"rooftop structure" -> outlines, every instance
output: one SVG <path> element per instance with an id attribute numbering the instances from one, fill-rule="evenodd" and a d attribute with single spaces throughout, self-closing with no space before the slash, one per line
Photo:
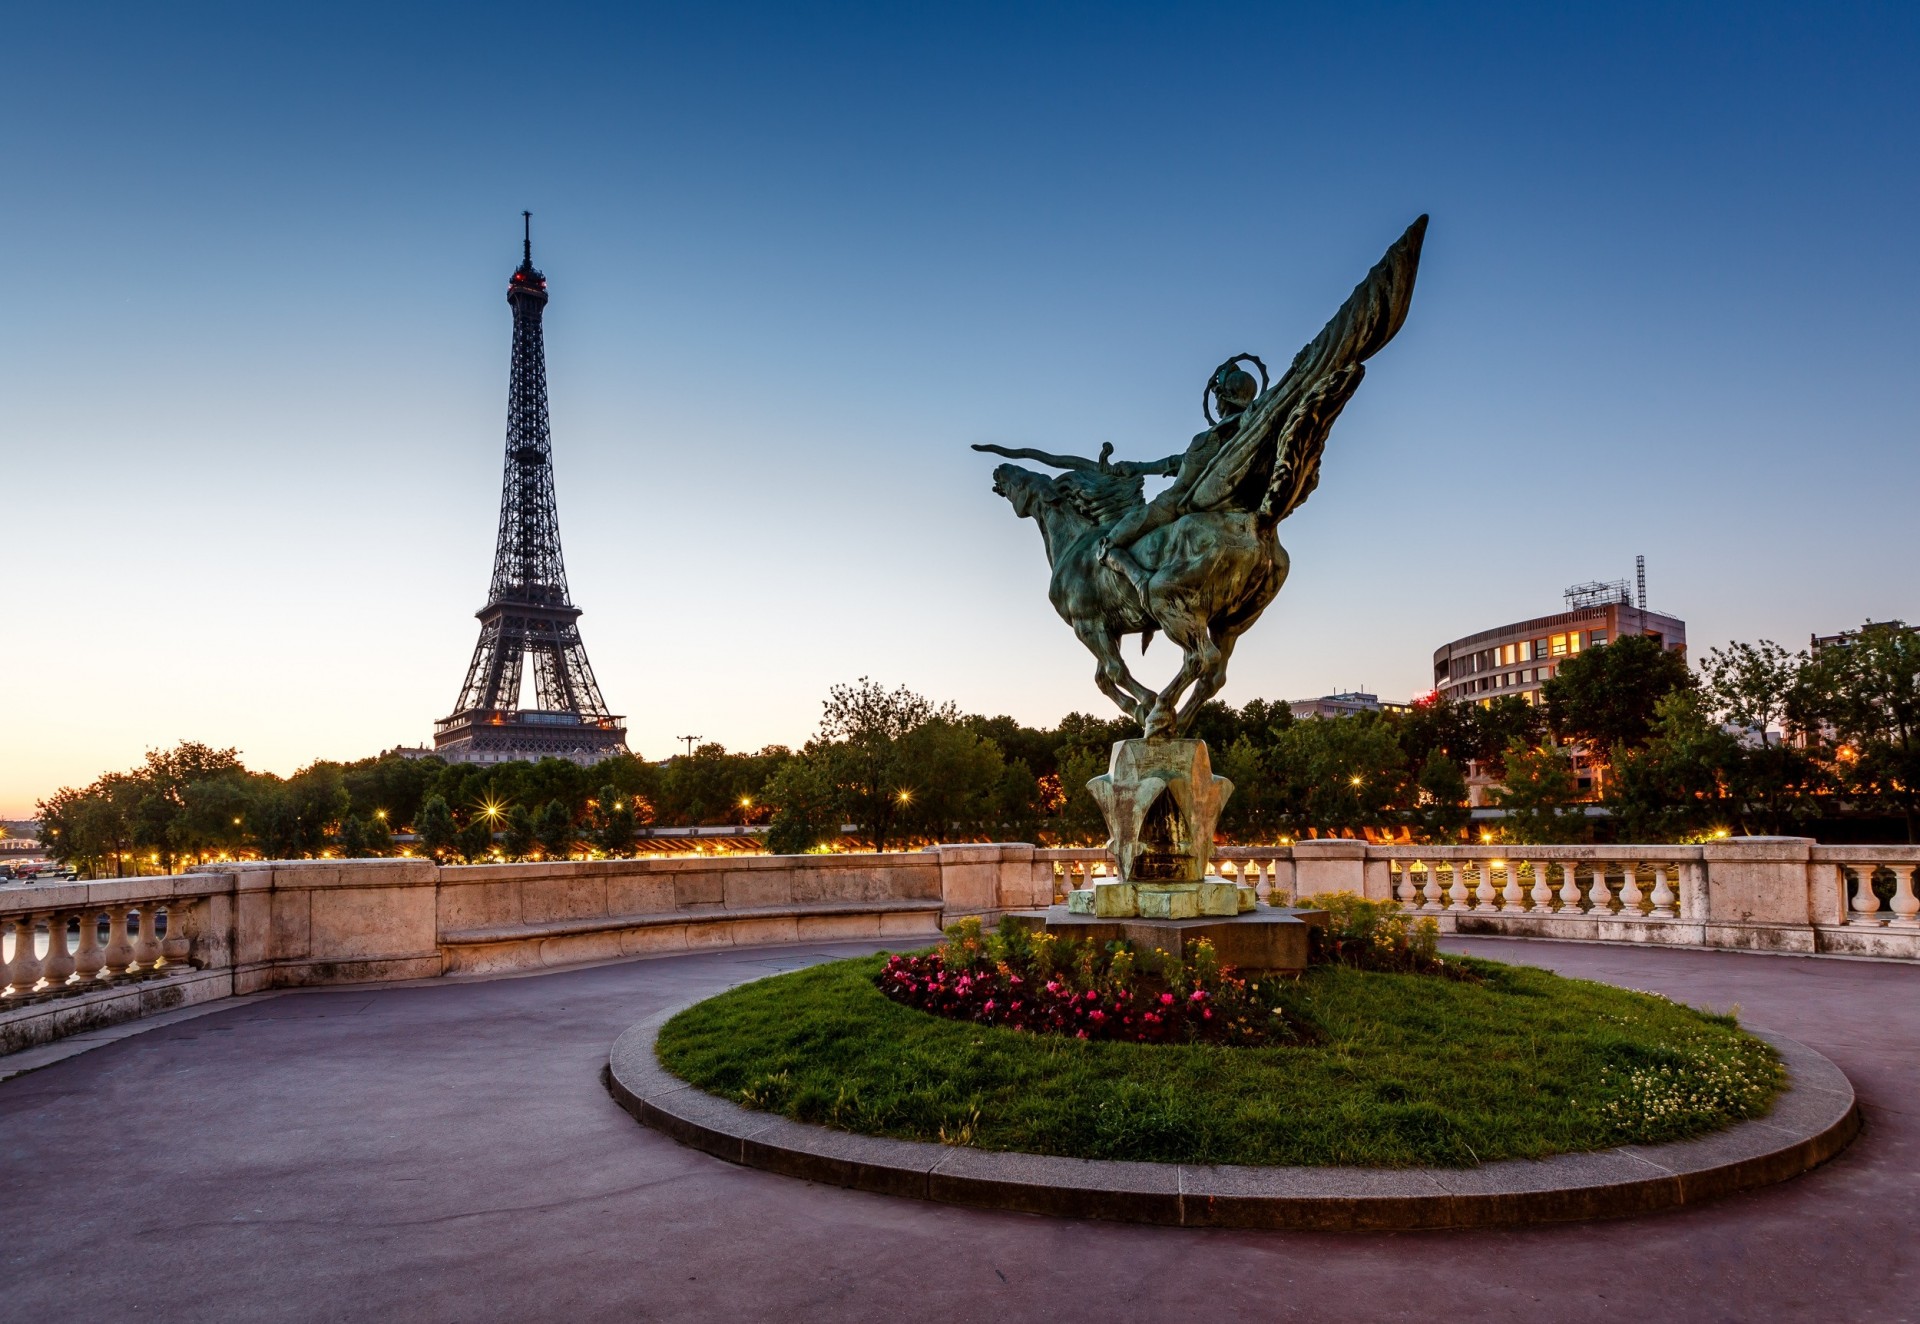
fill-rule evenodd
<path id="1" fill-rule="evenodd" d="M 1290 702 L 1289 707 L 1294 719 L 1342 717 L 1365 712 L 1396 712 L 1407 711 L 1410 705 L 1387 702 L 1383 703 L 1375 694 L 1357 691 L 1340 693 Z"/>
<path id="2" fill-rule="evenodd" d="M 610 713 L 594 677 L 577 626 L 580 611 L 570 600 L 559 537 L 550 446 L 541 316 L 548 301 L 547 281 L 531 262 L 530 215 L 527 220 L 522 262 L 512 275 L 507 294 L 514 324 L 503 496 L 489 603 L 477 613 L 482 630 L 454 713 L 435 724 L 434 752 L 453 762 L 491 763 L 557 757 L 587 765 L 626 752 L 623 718 Z M 522 707 L 523 665 L 531 655 L 535 706 Z"/>

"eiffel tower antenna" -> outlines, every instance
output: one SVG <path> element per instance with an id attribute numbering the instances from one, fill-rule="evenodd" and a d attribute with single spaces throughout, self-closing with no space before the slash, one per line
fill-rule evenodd
<path id="1" fill-rule="evenodd" d="M 523 212 L 523 261 L 510 278 L 507 296 L 512 313 L 513 331 L 503 492 L 495 560 L 487 605 L 478 612 L 480 635 L 454 713 L 436 724 L 435 752 L 452 762 L 489 763 L 556 756 L 586 765 L 627 751 L 622 717 L 610 713 L 596 682 L 577 627 L 580 610 L 571 603 L 560 544 L 551 455 L 541 319 L 549 297 L 546 280 L 531 262 L 530 212 Z M 532 657 L 535 706 L 522 707 L 523 666 Z"/>

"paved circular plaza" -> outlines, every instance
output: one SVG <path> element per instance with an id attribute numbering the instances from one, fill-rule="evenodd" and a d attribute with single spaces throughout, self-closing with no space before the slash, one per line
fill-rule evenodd
<path id="1" fill-rule="evenodd" d="M 1920 1108 L 1920 970 L 1891 963 L 1463 939 L 1449 947 L 1663 993 L 1743 1017 L 1814 1046 L 1849 1074 L 1866 1118 L 1864 1134 L 1832 1164 L 1786 1185 L 1650 1218 L 1490 1231 L 1379 1235 L 1221 1232 L 1072 1221 L 978 1211 L 818 1186 L 724 1164 L 636 1124 L 610 1097 L 600 1077 L 613 1039 L 646 1014 L 740 978 L 872 948 L 839 944 L 668 957 L 530 977 L 276 995 L 149 1030 L 0 1083 L 0 1317 L 187 1320 L 824 1319 L 1268 1320 L 1273 1319 L 1910 1319 L 1920 1314 Z"/>

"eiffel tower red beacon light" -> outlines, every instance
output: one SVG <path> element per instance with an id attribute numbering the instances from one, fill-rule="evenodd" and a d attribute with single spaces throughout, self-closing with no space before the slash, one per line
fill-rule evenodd
<path id="1" fill-rule="evenodd" d="M 434 753 L 452 762 L 490 763 L 556 757 L 587 765 L 626 752 L 624 718 L 610 713 L 595 679 L 577 625 L 581 612 L 570 600 L 559 535 L 548 419 L 542 319 L 549 298 L 546 278 L 531 262 L 530 213 L 524 213 L 523 261 L 511 276 L 507 293 L 513 328 L 503 491 L 495 559 L 488 602 L 478 613 L 480 635 L 454 713 L 436 723 Z M 532 658 L 533 707 L 523 706 L 523 680 L 527 658 Z"/>

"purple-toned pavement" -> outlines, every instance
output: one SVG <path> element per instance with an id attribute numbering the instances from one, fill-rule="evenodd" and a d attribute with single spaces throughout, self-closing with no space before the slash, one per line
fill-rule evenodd
<path id="1" fill-rule="evenodd" d="M 1645 1219 L 1489 1231 L 1382 1235 L 1217 1232 L 1066 1221 L 940 1206 L 812 1185 L 725 1164 L 637 1125 L 609 1097 L 600 1075 L 614 1038 L 653 1010 L 758 973 L 867 949 L 848 945 L 728 951 L 497 980 L 301 993 L 251 1002 L 123 1039 L 0 1083 L 0 1320 L 540 1320 L 1207 1320 L 1902 1320 L 1920 1318 L 1920 969 L 1889 963 L 1473 939 L 1449 947 L 1645 989 L 1724 1011 L 1806 1042 L 1845 1069 L 1857 1089 L 1867 1128 L 1837 1161 L 1786 1185 Z"/>

